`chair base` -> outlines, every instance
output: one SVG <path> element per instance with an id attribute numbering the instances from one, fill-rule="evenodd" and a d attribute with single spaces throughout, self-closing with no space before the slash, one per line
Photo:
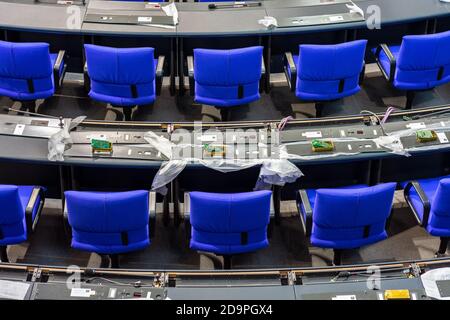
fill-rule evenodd
<path id="1" fill-rule="evenodd" d="M 132 108 L 130 107 L 123 107 L 123 117 L 124 115 L 123 120 L 126 121 L 131 121 L 132 119 Z"/>
<path id="2" fill-rule="evenodd" d="M 36 113 L 37 112 L 37 108 L 36 101 L 34 100 L 30 101 L 21 101 L 22 107 L 22 108 L 27 110 L 27 111 Z"/>
<path id="3" fill-rule="evenodd" d="M 413 102 L 416 95 L 417 94 L 413 91 L 407 91 L 406 94 L 406 102 L 405 109 L 409 110 L 412 109 Z"/>
<path id="4" fill-rule="evenodd" d="M 229 108 L 225 107 L 226 108 L 221 108 L 219 109 L 221 117 L 221 121 L 228 121 L 230 120 L 230 116 L 231 112 L 230 112 Z"/>
<path id="5" fill-rule="evenodd" d="M 315 104 L 316 114 L 316 118 L 321 118 L 323 113 L 324 105 L 322 102 L 316 102 Z"/>
<path id="6" fill-rule="evenodd" d="M 342 260 L 342 249 L 334 249 L 333 265 L 336 266 L 342 265 L 341 264 Z"/>
<path id="7" fill-rule="evenodd" d="M 7 253 L 7 246 L 0 246 L 0 258 L 1 262 L 6 263 L 10 262 L 9 261 Z"/>
<path id="8" fill-rule="evenodd" d="M 223 269 L 226 270 L 230 270 L 232 267 L 232 256 L 230 255 L 224 255 L 223 258 Z"/>
<path id="9" fill-rule="evenodd" d="M 120 268 L 119 257 L 119 255 L 115 254 L 111 254 L 113 255 L 100 255 L 101 259 L 100 269 L 101 268 L 110 268 L 108 267 L 115 268 Z"/>
<path id="10" fill-rule="evenodd" d="M 441 237 L 440 240 L 440 245 L 438 250 L 435 255 L 437 257 L 441 257 L 445 256 L 448 246 L 450 239 L 449 237 Z"/>

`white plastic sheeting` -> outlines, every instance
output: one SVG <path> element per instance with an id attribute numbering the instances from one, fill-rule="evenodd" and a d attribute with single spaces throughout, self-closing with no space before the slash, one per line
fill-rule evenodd
<path id="1" fill-rule="evenodd" d="M 273 185 L 283 186 L 284 184 L 293 182 L 303 175 L 299 169 L 287 159 L 224 159 L 210 158 L 206 159 L 196 158 L 173 159 L 172 154 L 172 149 L 176 145 L 166 138 L 159 136 L 153 132 L 147 132 L 144 137 L 149 144 L 168 157 L 170 160 L 162 164 L 153 181 L 151 189 L 165 195 L 167 191 L 166 185 L 175 179 L 184 169 L 188 163 L 196 164 L 200 164 L 211 169 L 226 173 L 241 170 L 255 166 L 260 165 L 261 168 L 255 189 L 266 189 Z"/>
<path id="2" fill-rule="evenodd" d="M 85 116 L 81 116 L 74 119 L 69 119 L 67 118 L 62 121 L 64 125 L 62 129 L 56 133 L 51 136 L 48 141 L 48 160 L 53 161 L 64 161 L 64 153 L 66 149 L 70 148 L 72 141 L 70 134 L 70 131 L 79 125 L 86 117 Z"/>

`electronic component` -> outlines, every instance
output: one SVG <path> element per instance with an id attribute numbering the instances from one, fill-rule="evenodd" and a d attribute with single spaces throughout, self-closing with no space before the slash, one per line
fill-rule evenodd
<path id="1" fill-rule="evenodd" d="M 334 143 L 331 141 L 325 140 L 321 140 L 315 139 L 311 141 L 311 143 L 313 152 L 320 152 L 333 151 L 334 149 Z"/>
<path id="2" fill-rule="evenodd" d="M 105 140 L 95 139 L 91 139 L 91 145 L 93 154 L 112 154 L 113 150 L 113 147 L 111 142 Z"/>
<path id="3" fill-rule="evenodd" d="M 224 157 L 226 152 L 226 147 L 225 145 L 221 145 L 205 144 L 203 147 L 204 155 L 208 157 Z"/>
<path id="4" fill-rule="evenodd" d="M 410 300 L 411 298 L 411 296 L 409 290 L 405 289 L 403 290 L 387 290 L 384 292 L 384 296 L 385 300 Z"/>
<path id="5" fill-rule="evenodd" d="M 416 140 L 421 143 L 435 141 L 439 138 L 438 137 L 435 131 L 429 130 L 419 130 L 417 131 L 416 132 Z"/>

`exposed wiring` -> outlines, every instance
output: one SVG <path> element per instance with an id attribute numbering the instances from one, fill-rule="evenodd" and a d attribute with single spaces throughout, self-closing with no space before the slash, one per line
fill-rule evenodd
<path id="1" fill-rule="evenodd" d="M 381 120 L 379 116 L 373 112 L 368 110 L 363 110 L 359 113 L 362 114 L 366 113 L 371 115 L 375 117 L 378 121 L 378 123 L 381 129 L 384 136 L 388 136 L 388 135 L 385 130 Z"/>
<path id="2" fill-rule="evenodd" d="M 282 119 L 281 120 L 277 127 L 278 130 L 281 131 L 283 130 L 286 125 L 286 124 L 290 121 L 295 119 L 291 116 L 287 116 L 289 117 L 286 117 Z"/>
<path id="3" fill-rule="evenodd" d="M 85 278 L 85 283 L 91 283 L 95 280 L 102 280 L 113 284 L 125 286 L 131 286 L 129 285 L 136 287 L 151 287 L 154 285 L 148 284 L 143 284 L 139 281 L 138 281 L 131 283 L 126 283 L 112 280 L 107 278 L 101 277 L 94 277 L 86 279 Z"/>

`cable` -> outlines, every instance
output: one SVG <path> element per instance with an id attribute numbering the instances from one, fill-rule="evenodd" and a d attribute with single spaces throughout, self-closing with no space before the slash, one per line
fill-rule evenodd
<path id="1" fill-rule="evenodd" d="M 378 121 L 380 127 L 384 136 L 388 136 L 388 135 L 385 130 L 380 118 L 379 117 L 378 115 L 371 111 L 367 110 L 363 110 L 359 113 L 362 114 L 367 113 L 375 117 Z"/>
<path id="2" fill-rule="evenodd" d="M 113 284 L 126 286 L 141 287 L 154 287 L 150 284 L 143 284 L 139 281 L 134 282 L 132 283 L 128 283 L 116 281 L 107 278 L 101 277 L 92 277 L 85 280 L 85 283 L 91 283 L 95 280 L 102 280 Z"/>

